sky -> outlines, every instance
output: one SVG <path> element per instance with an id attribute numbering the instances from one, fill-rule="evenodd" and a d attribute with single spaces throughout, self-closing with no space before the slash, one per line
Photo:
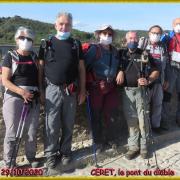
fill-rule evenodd
<path id="1" fill-rule="evenodd" d="M 0 3 L 0 17 L 12 17 L 18 15 L 22 17 L 41 21 L 50 23 L 54 23 L 56 17 L 59 12 L 64 11 L 72 13 L 73 17 L 73 28 L 84 31 L 88 32 L 92 32 L 96 30 L 100 25 L 105 24 L 109 24 L 113 26 L 113 28 L 123 30 L 148 30 L 150 26 L 157 24 L 161 26 L 163 29 L 168 30 L 172 29 L 172 20 L 177 17 L 180 17 L 180 3 Z"/>

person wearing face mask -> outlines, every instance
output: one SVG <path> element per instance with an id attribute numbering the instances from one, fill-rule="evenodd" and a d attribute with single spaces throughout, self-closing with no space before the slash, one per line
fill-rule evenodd
<path id="1" fill-rule="evenodd" d="M 42 41 L 39 51 L 40 67 L 40 82 L 42 91 L 45 91 L 45 98 L 42 93 L 41 100 L 44 101 L 45 100 L 46 113 L 45 128 L 45 155 L 47 160 L 46 165 L 51 173 L 51 169 L 55 170 L 55 169 L 59 161 L 63 165 L 67 165 L 71 163 L 72 157 L 71 147 L 73 130 L 75 118 L 77 100 L 79 106 L 84 102 L 86 97 L 85 82 L 85 71 L 81 42 L 71 37 L 72 25 L 72 17 L 71 13 L 65 12 L 60 12 L 57 17 L 55 23 L 55 28 L 57 32 L 50 40 L 46 41 Z M 45 78 L 45 85 L 43 83 Z"/>
<path id="2" fill-rule="evenodd" d="M 127 48 L 119 50 L 120 61 L 119 72 L 116 79 L 119 85 L 123 84 L 124 88 L 123 100 L 123 104 L 124 114 L 127 121 L 129 131 L 128 146 L 128 150 L 125 156 L 129 161 L 134 158 L 140 153 L 142 158 L 144 159 L 148 158 L 149 154 L 148 140 L 149 132 L 149 125 L 148 121 L 149 115 L 149 103 L 148 86 L 156 79 L 157 79 L 159 74 L 158 69 L 147 52 L 142 50 L 138 48 L 138 37 L 136 31 L 129 31 L 126 35 Z M 144 88 L 147 91 L 143 91 Z"/>
<path id="3" fill-rule="evenodd" d="M 3 112 L 3 116 L 5 123 L 6 131 L 4 141 L 4 158 L 5 166 L 9 168 L 10 163 L 15 141 L 15 138 L 23 107 L 23 103 L 27 103 L 29 111 L 27 118 L 25 121 L 25 127 L 24 131 L 25 135 L 25 152 L 27 159 L 31 164 L 32 167 L 38 167 L 38 162 L 36 158 L 35 159 L 36 151 L 37 138 L 36 136 L 38 127 L 39 117 L 39 111 L 40 107 L 38 97 L 39 92 L 38 75 L 38 62 L 37 55 L 33 51 L 33 43 L 35 36 L 34 32 L 30 29 L 25 27 L 19 27 L 15 34 L 15 40 L 17 49 L 8 51 L 4 59 L 2 67 L 2 82 L 6 89 L 4 95 Z M 13 158 L 12 166 L 14 167 L 17 164 Z"/>
<path id="4" fill-rule="evenodd" d="M 96 153 L 100 152 L 111 144 L 114 139 L 113 131 L 112 126 L 113 121 L 115 121 L 115 116 L 117 110 L 118 104 L 118 97 L 115 80 L 117 74 L 117 70 L 119 61 L 118 56 L 118 52 L 115 47 L 112 46 L 113 39 L 115 38 L 115 32 L 112 27 L 113 26 L 107 25 L 102 25 L 99 29 L 95 31 L 95 36 L 98 41 L 98 44 L 92 44 L 89 49 L 85 55 L 85 63 L 87 71 L 90 71 L 92 75 L 92 81 L 88 82 L 87 89 L 89 94 L 91 111 L 92 117 L 92 130 L 94 141 L 96 145 Z M 98 58 L 97 56 L 98 53 Z"/>
<path id="5" fill-rule="evenodd" d="M 147 39 L 140 39 L 139 44 L 139 48 L 148 50 L 149 51 L 151 58 L 158 68 L 160 72 L 160 75 L 158 79 L 153 82 L 149 88 L 150 90 L 150 117 L 152 126 L 152 130 L 156 133 L 163 133 L 163 128 L 161 122 L 162 103 L 163 99 L 163 90 L 167 89 L 168 85 L 167 78 L 167 74 L 169 71 L 169 59 L 167 49 L 164 43 L 160 41 L 163 32 L 162 28 L 158 25 L 155 25 L 149 28 L 149 38 Z"/>
<path id="6" fill-rule="evenodd" d="M 170 120 L 171 119 L 170 114 L 171 107 L 170 103 L 172 94 L 174 90 L 175 85 L 176 86 L 176 90 L 177 96 L 178 101 L 176 111 L 176 122 L 179 127 L 180 127 L 180 18 L 175 18 L 177 19 L 174 19 L 172 24 L 173 28 L 173 35 L 169 41 L 167 45 L 170 59 L 170 71 L 167 75 L 169 84 L 169 86 L 164 92 L 163 106 L 162 115 L 162 126 L 168 130 L 170 126 L 171 123 Z"/>

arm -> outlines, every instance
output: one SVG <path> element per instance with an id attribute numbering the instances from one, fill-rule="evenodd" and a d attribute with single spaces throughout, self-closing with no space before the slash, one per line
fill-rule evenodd
<path id="1" fill-rule="evenodd" d="M 116 81 L 118 85 L 122 85 L 124 82 L 124 68 L 122 58 L 121 60 L 122 54 L 121 50 L 119 50 L 119 71 L 116 77 Z"/>
<path id="2" fill-rule="evenodd" d="M 156 70 L 152 72 L 151 73 L 148 78 L 148 84 L 150 84 L 159 77 L 159 73 L 160 74 L 158 70 Z"/>
<path id="3" fill-rule="evenodd" d="M 83 60 L 79 60 L 79 65 L 78 69 L 79 73 L 79 83 L 80 89 L 78 99 L 79 105 L 83 103 L 85 100 L 86 95 L 85 82 L 86 76 L 85 71 L 85 67 L 84 62 Z"/>
<path id="4" fill-rule="evenodd" d="M 151 73 L 147 79 L 143 77 L 138 79 L 138 84 L 141 86 L 146 86 L 152 84 L 150 83 L 154 83 L 152 82 L 157 79 L 159 76 L 159 71 L 156 70 L 152 72 Z"/>
<path id="5" fill-rule="evenodd" d="M 24 101 L 27 103 L 29 102 L 27 101 L 32 101 L 33 95 L 34 94 L 32 94 L 28 91 L 21 88 L 17 86 L 10 81 L 12 75 L 11 74 L 11 69 L 7 67 L 2 67 L 2 82 L 5 87 L 11 91 L 23 97 Z"/>

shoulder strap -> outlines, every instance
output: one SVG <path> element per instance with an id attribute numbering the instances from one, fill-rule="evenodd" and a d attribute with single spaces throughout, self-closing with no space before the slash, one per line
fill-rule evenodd
<path id="1" fill-rule="evenodd" d="M 80 52 L 79 45 L 78 41 L 75 39 L 73 39 L 73 45 L 76 47 L 77 51 L 77 58 L 79 61 L 80 55 L 79 57 Z"/>
<path id="2" fill-rule="evenodd" d="M 41 48 L 46 49 L 52 45 L 51 40 L 52 42 L 52 37 L 54 36 L 49 36 L 49 38 L 47 39 L 41 39 Z"/>
<path id="3" fill-rule="evenodd" d="M 96 48 L 96 57 L 95 55 L 96 60 L 99 60 L 102 56 L 101 48 L 100 44 L 94 44 Z"/>
<path id="4" fill-rule="evenodd" d="M 12 72 L 12 76 L 16 70 L 18 66 L 18 63 L 16 62 L 19 62 L 19 57 L 16 51 L 11 49 L 7 52 L 10 54 L 12 58 L 12 70 L 11 68 Z"/>
<path id="5" fill-rule="evenodd" d="M 12 59 L 12 60 L 19 61 L 19 57 L 16 51 L 12 49 L 11 49 L 7 52 L 11 55 Z"/>
<path id="6" fill-rule="evenodd" d="M 127 73 L 132 65 L 134 61 L 134 56 L 130 55 L 130 61 L 125 71 L 125 73 Z"/>
<path id="7" fill-rule="evenodd" d="M 31 54 L 30 54 L 33 61 L 35 62 L 37 59 L 36 60 L 37 54 L 33 51 L 31 51 Z"/>
<path id="8" fill-rule="evenodd" d="M 12 59 L 12 66 L 11 71 L 12 69 L 12 76 L 14 74 L 19 64 L 22 64 L 20 61 L 19 63 L 19 56 L 16 50 L 13 50 L 11 49 L 7 52 L 11 55 Z M 34 53 L 32 50 L 30 55 L 32 59 L 36 66 L 37 66 L 36 62 L 36 58 L 37 56 L 35 52 Z M 25 63 L 23 63 L 24 64 L 28 64 L 29 62 Z"/>
<path id="9" fill-rule="evenodd" d="M 88 49 L 89 51 L 90 47 L 94 46 L 95 47 L 96 55 L 95 53 L 95 58 L 93 60 L 92 64 L 91 64 L 87 67 L 87 71 L 90 72 L 91 71 L 92 73 L 92 68 L 96 61 L 100 59 L 102 55 L 101 52 L 101 48 L 100 44 L 96 44 L 94 43 L 90 44 L 90 45 Z"/>

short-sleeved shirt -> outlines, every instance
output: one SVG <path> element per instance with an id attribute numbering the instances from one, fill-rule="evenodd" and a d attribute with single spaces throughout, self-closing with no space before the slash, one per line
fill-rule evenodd
<path id="1" fill-rule="evenodd" d="M 144 62 L 142 68 L 141 67 L 141 56 L 143 51 L 141 49 L 137 49 L 135 52 L 131 53 L 130 53 L 128 49 L 121 49 L 119 52 L 120 60 L 120 64 L 121 68 L 124 72 L 125 77 L 124 86 L 129 87 L 137 87 L 138 85 L 138 79 L 140 78 L 141 74 L 141 69 L 145 74 L 145 76 L 147 76 L 153 71 L 158 69 L 155 64 L 152 60 L 150 56 L 148 57 L 149 61 L 149 63 L 145 64 Z"/>
<path id="2" fill-rule="evenodd" d="M 10 80 L 11 80 L 11 82 L 18 86 L 38 86 L 38 71 L 37 67 L 35 63 L 35 60 L 33 60 L 31 55 L 25 56 L 18 54 L 19 58 L 19 62 L 30 62 L 27 64 L 18 64 L 17 68 L 13 74 Z M 3 67 L 7 67 L 11 69 L 12 71 L 12 58 L 10 54 L 11 53 L 7 53 L 5 57 L 2 65 Z M 37 56 L 35 58 L 37 61 Z"/>
<path id="3" fill-rule="evenodd" d="M 45 62 L 45 75 L 48 80 L 52 83 L 56 85 L 69 84 L 77 80 L 78 76 L 78 70 L 79 60 L 83 60 L 83 56 L 81 43 L 78 41 L 71 38 L 70 38 L 66 40 L 60 40 L 53 36 L 50 41 L 50 45 L 45 47 L 47 48 L 43 48 L 41 44 L 39 54 L 39 59 L 46 61 Z"/>
<path id="4" fill-rule="evenodd" d="M 161 42 L 156 43 L 158 44 L 152 44 L 148 43 L 147 47 L 146 45 L 146 50 L 148 50 L 153 62 L 157 65 L 156 66 L 159 70 L 160 74 L 159 78 L 155 80 L 156 83 L 160 83 L 164 82 L 165 74 L 167 70 L 168 67 L 165 67 L 169 65 L 168 62 L 168 53 L 166 49 L 165 44 Z"/>

